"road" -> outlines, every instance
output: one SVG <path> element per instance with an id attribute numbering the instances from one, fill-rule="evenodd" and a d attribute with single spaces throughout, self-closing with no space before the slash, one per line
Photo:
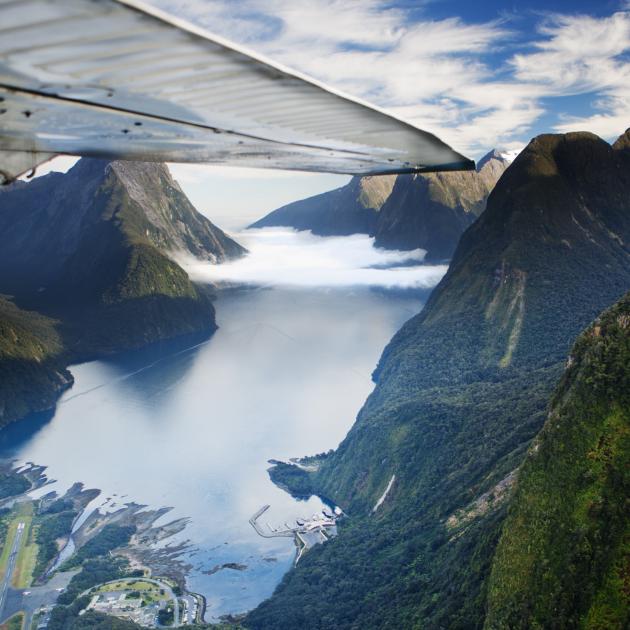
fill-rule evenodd
<path id="1" fill-rule="evenodd" d="M 10 584 L 10 580 L 14 570 L 19 550 L 22 537 L 24 532 L 25 526 L 25 522 L 19 522 L 17 528 L 10 556 L 7 565 L 7 569 L 0 588 L 0 620 L 4 620 L 4 609 L 7 592 Z"/>
<path id="2" fill-rule="evenodd" d="M 66 589 L 71 579 L 79 570 L 71 570 L 73 571 L 58 572 L 45 584 L 41 586 L 30 586 L 27 591 L 20 589 L 9 589 L 5 610 L 8 616 L 22 610 L 25 615 L 25 621 L 23 627 L 29 629 L 34 614 L 43 607 L 48 609 L 54 606 L 61 591 Z M 23 594 L 26 592 L 30 593 L 27 595 Z"/>

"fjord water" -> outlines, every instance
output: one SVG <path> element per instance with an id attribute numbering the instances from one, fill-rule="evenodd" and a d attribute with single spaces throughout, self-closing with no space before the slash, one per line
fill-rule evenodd
<path id="1" fill-rule="evenodd" d="M 335 447 L 345 435 L 373 385 L 370 375 L 384 346 L 401 324 L 420 309 L 420 298 L 376 291 L 367 287 L 340 286 L 334 288 L 274 287 L 222 293 L 216 303 L 218 330 L 208 341 L 188 348 L 164 352 L 138 351 L 115 359 L 96 361 L 70 367 L 76 382 L 45 421 L 35 416 L 0 433 L 0 456 L 47 466 L 47 473 L 61 491 L 78 481 L 102 491 L 97 502 L 112 497 L 118 505 L 133 501 L 153 507 L 169 506 L 173 508 L 160 522 L 186 516 L 191 521 L 177 539 L 191 544 L 183 559 L 189 564 L 188 587 L 205 595 L 209 604 L 206 619 L 250 609 L 269 595 L 294 560 L 294 546 L 289 538 L 264 539 L 257 536 L 247 519 L 265 503 L 272 506 L 264 520 L 276 526 L 322 508 L 321 500 L 297 501 L 271 483 L 267 475 L 268 459 L 318 453 Z M 245 565 L 244 571 L 225 569 L 210 575 L 203 572 L 225 563 Z"/>
<path id="2" fill-rule="evenodd" d="M 208 607 L 206 619 L 249 610 L 269 595 L 295 559 L 292 539 L 259 537 L 247 521 L 264 503 L 272 506 L 262 520 L 276 527 L 322 510 L 320 498 L 298 501 L 272 484 L 267 474 L 268 460 L 318 453 L 337 447 L 373 386 L 370 376 L 384 347 L 401 324 L 422 308 L 418 290 L 426 291 L 435 285 L 447 267 L 421 265 L 422 252 L 390 252 L 375 249 L 367 236 L 323 238 L 283 228 L 241 232 L 237 237 L 249 250 L 249 256 L 222 266 L 188 261 L 187 271 L 199 281 L 226 281 L 241 288 L 220 292 L 215 303 L 219 328 L 210 339 L 183 344 L 176 343 L 70 367 L 76 381 L 52 413 L 35 415 L 0 431 L 0 457 L 46 466 L 48 478 L 58 480 L 54 489 L 62 492 L 76 482 L 102 491 L 91 507 L 105 504 L 108 511 L 133 501 L 153 508 L 172 507 L 159 523 L 181 518 L 190 519 L 185 529 L 165 544 L 189 543 L 181 559 L 187 566 L 187 587 L 206 596 Z M 226 563 L 234 567 L 215 570 Z"/>

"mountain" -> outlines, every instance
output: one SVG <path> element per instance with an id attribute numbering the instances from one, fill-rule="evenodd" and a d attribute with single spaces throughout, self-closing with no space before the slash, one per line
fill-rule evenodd
<path id="1" fill-rule="evenodd" d="M 379 211 L 391 193 L 396 179 L 395 175 L 354 177 L 348 184 L 340 188 L 288 204 L 270 213 L 250 226 L 252 228 L 259 228 L 277 226 L 286 226 L 301 230 L 311 230 L 314 234 L 322 236 L 347 235 L 358 233 L 370 234 L 374 231 Z"/>
<path id="2" fill-rule="evenodd" d="M 10 420 L 24 416 L 30 412 L 48 409 L 54 405 L 60 393 L 72 384 L 72 376 L 66 369 L 61 357 L 63 346 L 61 338 L 56 328 L 56 322 L 37 313 L 21 310 L 6 298 L 0 296 L 0 428 Z"/>
<path id="3" fill-rule="evenodd" d="M 398 177 L 391 194 L 381 208 L 373 232 L 376 246 L 389 249 L 410 250 L 420 248 L 427 251 L 427 260 L 442 260 L 451 258 L 462 233 L 484 211 L 488 196 L 510 163 L 498 150 L 493 150 L 480 160 L 475 171 L 407 175 Z"/>
<path id="4" fill-rule="evenodd" d="M 628 603 L 628 571 L 630 524 L 627 503 L 630 492 L 630 296 L 629 292 L 622 300 L 601 315 L 578 339 L 570 355 L 565 372 L 554 395 L 544 428 L 533 443 L 519 472 L 517 487 L 495 555 L 489 586 L 487 629 L 536 627 L 627 628 L 630 623 Z"/>
<path id="5" fill-rule="evenodd" d="M 337 538 L 309 552 L 281 583 L 274 596 L 249 614 L 247 621 L 251 628 L 356 628 L 481 628 L 485 621 L 488 579 L 515 481 L 530 444 L 544 425 L 547 407 L 574 339 L 597 315 L 630 288 L 630 153 L 626 136 L 612 146 L 590 133 L 574 133 L 537 136 L 507 169 L 488 198 L 486 211 L 464 233 L 445 277 L 432 294 L 423 311 L 404 325 L 386 348 L 374 374 L 376 385 L 349 433 L 334 453 L 320 458 L 318 471 L 288 474 L 272 469 L 272 478 L 285 484 L 310 488 L 340 505 L 348 515 Z"/>
<path id="6" fill-rule="evenodd" d="M 216 328 L 212 298 L 208 290 L 192 283 L 184 270 L 171 258 L 175 254 L 196 257 L 215 263 L 243 255 L 246 250 L 197 212 L 163 164 L 82 159 L 66 174 L 52 173 L 28 183 L 18 182 L 0 191 L 0 292 L 12 296 L 13 303 L 4 301 L 4 309 L 0 310 L 0 326 L 11 328 L 20 321 L 28 332 L 37 315 L 26 311 L 36 311 L 41 314 L 33 337 L 39 339 L 45 322 L 47 340 L 56 341 L 41 346 L 43 355 L 23 356 L 37 372 L 50 364 L 49 379 L 57 381 L 56 372 L 67 378 L 67 373 L 56 366 L 106 353 L 111 353 L 193 333 L 210 332 Z M 25 399 L 14 409 L 43 407 L 37 401 L 50 394 L 50 388 L 38 386 L 35 380 L 23 380 L 33 385 L 29 401 Z M 19 416 L 6 412 L 5 419 Z M 53 356 L 57 357 L 52 364 L 47 359 Z"/>
<path id="7" fill-rule="evenodd" d="M 180 252 L 213 262 L 220 262 L 243 254 L 245 250 L 208 220 L 197 212 L 163 164 L 82 159 L 66 174 L 52 173 L 28 183 L 19 182 L 0 192 L 0 287 L 16 295 L 71 290 L 75 299 L 77 290 L 84 296 L 114 299 L 119 284 L 135 255 L 143 259 L 158 255 L 166 259 L 171 252 Z"/>
<path id="8" fill-rule="evenodd" d="M 488 195 L 510 162 L 499 151 L 493 150 L 480 160 L 476 171 L 354 178 L 344 187 L 284 206 L 256 222 L 251 227 L 288 226 L 326 236 L 364 233 L 375 237 L 375 244 L 380 247 L 407 250 L 421 248 L 427 250 L 427 260 L 438 260 L 450 258 L 462 233 L 484 210 Z"/>

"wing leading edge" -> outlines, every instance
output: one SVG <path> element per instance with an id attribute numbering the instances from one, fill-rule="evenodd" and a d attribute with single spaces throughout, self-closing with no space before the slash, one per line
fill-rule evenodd
<path id="1" fill-rule="evenodd" d="M 91 156 L 149 161 L 198 162 L 243 166 L 355 174 L 359 175 L 470 169 L 475 164 L 434 136 L 359 100 L 347 96 L 135 0 L 0 0 L 0 179 L 9 180 L 56 154 Z"/>

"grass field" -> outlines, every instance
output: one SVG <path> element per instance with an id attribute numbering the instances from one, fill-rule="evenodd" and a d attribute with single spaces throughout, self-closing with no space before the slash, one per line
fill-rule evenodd
<path id="1" fill-rule="evenodd" d="M 130 582 L 128 581 L 114 582 L 104 585 L 98 589 L 98 592 L 106 592 L 128 590 L 146 591 L 149 590 L 159 590 L 157 586 L 151 583 L 143 581 L 142 579 L 138 579 L 138 581 Z"/>
<path id="2" fill-rule="evenodd" d="M 12 549 L 17 527 L 17 523 L 12 520 L 11 516 L 6 516 L 4 519 L 8 527 L 5 538 L 2 542 L 2 552 L 0 555 L 0 577 L 5 574 L 8 561 L 11 549 Z"/>

